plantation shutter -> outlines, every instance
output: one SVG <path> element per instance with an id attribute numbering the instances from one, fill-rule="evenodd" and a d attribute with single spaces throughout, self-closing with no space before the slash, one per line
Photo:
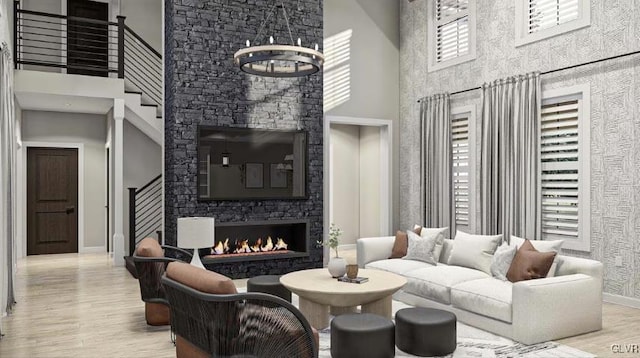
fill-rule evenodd
<path id="1" fill-rule="evenodd" d="M 578 126 L 579 100 L 571 100 L 558 103 L 543 105 L 541 115 L 541 171 L 542 209 L 542 239 L 577 239 L 579 231 L 579 145 Z"/>
<path id="2" fill-rule="evenodd" d="M 469 0 L 435 0 L 436 4 L 435 8 L 436 32 L 436 62 L 439 63 L 458 57 L 465 55 L 469 53 Z"/>
<path id="3" fill-rule="evenodd" d="M 532 33 L 555 26 L 563 24 L 570 21 L 578 19 L 580 15 L 579 0 L 528 0 L 528 33 Z"/>
<path id="4" fill-rule="evenodd" d="M 454 186 L 455 218 L 457 227 L 469 226 L 469 193 L 470 189 L 469 170 L 469 118 L 466 116 L 452 119 L 452 143 Z"/>

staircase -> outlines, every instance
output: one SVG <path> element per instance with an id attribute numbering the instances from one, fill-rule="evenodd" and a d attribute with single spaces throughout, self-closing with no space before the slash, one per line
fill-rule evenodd
<path id="1" fill-rule="evenodd" d="M 76 101 L 81 98 L 112 100 L 116 98 L 124 98 L 126 108 L 125 118 L 160 145 L 163 141 L 162 105 L 163 101 L 162 82 L 163 78 L 162 63 L 162 56 L 125 23 L 125 17 L 118 16 L 118 22 L 113 22 L 54 14 L 21 9 L 17 0 L 14 7 L 14 67 L 21 72 L 39 71 L 40 77 L 29 78 L 30 74 L 20 74 L 24 78 L 35 80 L 33 88 L 23 89 L 23 93 L 36 93 L 58 96 L 59 103 Z M 88 109 L 86 113 L 97 113 Z M 71 82 L 69 75 L 75 76 Z M 44 91 L 42 87 L 46 87 L 50 91 Z"/>

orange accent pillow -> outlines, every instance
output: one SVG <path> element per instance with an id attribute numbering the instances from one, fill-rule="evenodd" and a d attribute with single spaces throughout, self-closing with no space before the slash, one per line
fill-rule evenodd
<path id="1" fill-rule="evenodd" d="M 396 235 L 390 259 L 395 258 L 401 258 L 407 255 L 408 243 L 408 236 L 405 231 L 397 230 Z M 418 226 L 412 230 L 419 236 L 421 231 L 422 227 Z"/>
<path id="2" fill-rule="evenodd" d="M 526 240 L 518 250 L 511 264 L 506 276 L 508 280 L 515 283 L 519 281 L 542 278 L 546 277 L 554 261 L 557 252 L 540 252 L 535 249 L 529 240 Z"/>
<path id="3" fill-rule="evenodd" d="M 168 264 L 166 271 L 166 276 L 172 279 L 201 292 L 213 294 L 233 294 L 237 293 L 236 287 L 231 279 L 223 275 L 185 263 L 176 261 Z"/>
<path id="4" fill-rule="evenodd" d="M 147 237 L 149 238 L 145 238 L 140 242 L 135 250 L 135 255 L 143 257 L 164 257 L 164 252 L 162 248 L 156 239 Z"/>

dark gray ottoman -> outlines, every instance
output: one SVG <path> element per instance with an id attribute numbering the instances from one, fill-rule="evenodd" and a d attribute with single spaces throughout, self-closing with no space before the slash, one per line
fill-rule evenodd
<path id="1" fill-rule="evenodd" d="M 265 293 L 280 297 L 289 302 L 291 302 L 291 292 L 281 284 L 279 280 L 281 276 L 277 275 L 263 275 L 250 278 L 247 282 L 247 292 L 258 292 Z"/>
<path id="2" fill-rule="evenodd" d="M 361 314 L 346 314 L 335 317 L 331 323 L 331 354 L 332 358 L 383 358 L 395 356 L 394 330 L 394 325 L 392 321 L 384 317 L 368 313 Z"/>
<path id="3" fill-rule="evenodd" d="M 419 356 L 441 356 L 449 354 L 455 351 L 457 342 L 456 339 L 456 317 L 453 313 L 436 309 L 415 307 L 402 309 L 397 312 L 395 316 L 396 329 L 395 334 L 397 347 L 404 352 Z"/>

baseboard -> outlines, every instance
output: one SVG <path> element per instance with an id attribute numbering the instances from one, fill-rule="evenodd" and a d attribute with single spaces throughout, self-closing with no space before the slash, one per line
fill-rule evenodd
<path id="1" fill-rule="evenodd" d="M 640 299 L 636 298 L 623 296 L 609 293 L 603 293 L 603 300 L 604 302 L 616 304 L 630 307 L 640 309 Z"/>
<path id="2" fill-rule="evenodd" d="M 79 253 L 106 253 L 106 247 L 104 246 L 97 246 L 95 247 L 85 247 L 80 249 Z"/>

